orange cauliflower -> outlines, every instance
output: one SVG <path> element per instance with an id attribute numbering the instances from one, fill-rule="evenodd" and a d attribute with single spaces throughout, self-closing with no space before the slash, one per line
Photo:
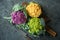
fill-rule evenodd
<path id="1" fill-rule="evenodd" d="M 32 17 L 39 17 L 41 14 L 42 13 L 41 8 L 37 3 L 32 2 L 31 1 L 29 5 L 27 5 L 26 10 L 28 11 L 28 15 Z"/>

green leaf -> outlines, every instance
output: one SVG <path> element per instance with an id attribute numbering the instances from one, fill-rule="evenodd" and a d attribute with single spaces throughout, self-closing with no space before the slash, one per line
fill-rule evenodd
<path id="1" fill-rule="evenodd" d="M 42 23 L 39 23 L 43 26 L 45 26 L 45 22 L 43 18 L 41 18 L 40 21 Z"/>
<path id="2" fill-rule="evenodd" d="M 24 7 L 23 6 L 19 4 L 15 4 L 12 9 L 13 11 L 17 11 L 23 9 Z"/>
<path id="3" fill-rule="evenodd" d="M 12 19 L 11 18 L 10 23 L 12 23 Z"/>
<path id="4" fill-rule="evenodd" d="M 24 13 L 27 19 L 28 14 L 27 16 L 27 12 L 26 9 L 23 9 Z"/>
<path id="5" fill-rule="evenodd" d="M 5 19 L 11 19 L 11 17 L 2 17 Z"/>
<path id="6" fill-rule="evenodd" d="M 19 29 L 20 29 L 20 26 L 18 25 L 15 26 Z"/>

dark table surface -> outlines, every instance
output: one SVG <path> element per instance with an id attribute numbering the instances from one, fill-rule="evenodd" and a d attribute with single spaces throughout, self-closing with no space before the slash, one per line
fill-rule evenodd
<path id="1" fill-rule="evenodd" d="M 2 18 L 5 16 L 11 16 L 9 14 L 11 13 L 11 9 L 13 5 L 17 3 L 21 3 L 25 1 L 29 2 L 33 0 L 0 0 L 0 40 L 27 40 L 25 37 L 26 33 L 22 32 L 24 31 L 18 30 L 11 24 L 6 20 Z M 46 36 L 47 38 L 47 40 L 60 40 L 60 0 L 35 0 L 38 4 L 38 1 L 41 5 L 45 13 L 51 20 L 52 21 L 48 23 L 49 26 L 53 28 L 53 30 L 57 32 L 57 36 L 56 37 Z M 43 38 L 43 37 L 42 36 L 42 38 Z M 37 38 L 37 40 L 38 40 L 38 39 Z"/>

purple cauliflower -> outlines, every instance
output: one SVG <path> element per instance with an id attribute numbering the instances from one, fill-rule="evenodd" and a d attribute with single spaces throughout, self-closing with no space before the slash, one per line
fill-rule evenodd
<path id="1" fill-rule="evenodd" d="M 19 10 L 21 11 L 15 11 L 11 13 L 12 21 L 12 23 L 17 24 L 21 24 L 25 23 L 27 18 L 26 17 L 23 12 L 24 11 Z"/>

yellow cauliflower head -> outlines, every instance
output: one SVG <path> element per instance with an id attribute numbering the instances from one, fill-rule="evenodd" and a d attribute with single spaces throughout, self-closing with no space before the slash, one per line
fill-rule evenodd
<path id="1" fill-rule="evenodd" d="M 32 17 L 39 17 L 41 14 L 42 13 L 41 8 L 37 3 L 32 2 L 31 1 L 29 5 L 27 5 L 26 10 L 28 11 L 28 15 Z"/>

